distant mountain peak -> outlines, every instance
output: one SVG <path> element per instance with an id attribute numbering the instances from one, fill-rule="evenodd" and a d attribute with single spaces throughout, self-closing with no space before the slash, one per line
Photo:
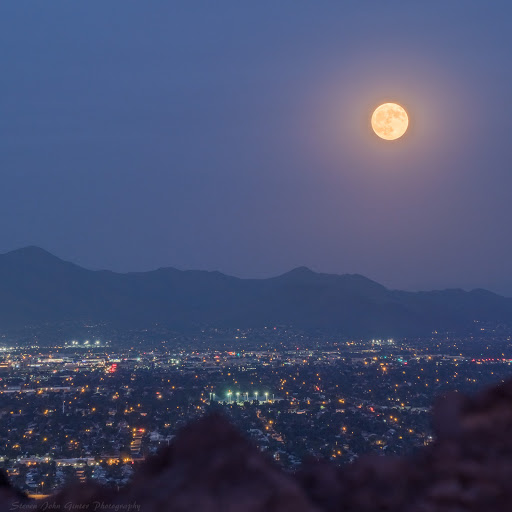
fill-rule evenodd
<path id="1" fill-rule="evenodd" d="M 284 274 L 285 275 L 308 275 L 317 274 L 313 270 L 306 266 L 300 266 L 295 268 Z"/>
<path id="2" fill-rule="evenodd" d="M 54 256 L 46 250 L 38 246 L 32 245 L 28 245 L 30 246 L 27 246 L 12 250 L 5 253 L 3 254 L 10 254 L 14 255 L 19 254 L 34 254 L 39 255 L 44 254 Z"/>
<path id="3" fill-rule="evenodd" d="M 282 281 L 292 281 L 305 282 L 315 281 L 320 278 L 321 278 L 321 274 L 315 272 L 309 268 L 305 266 L 301 266 L 295 268 L 276 277 L 270 279 L 276 279 Z"/>
<path id="4" fill-rule="evenodd" d="M 26 266 L 39 269 L 41 271 L 45 268 L 50 268 L 54 269 L 63 268 L 74 268 L 84 270 L 83 268 L 73 263 L 64 260 L 58 257 L 46 250 L 37 246 L 32 245 L 10 251 L 0 255 L 0 260 L 7 263 L 8 261 L 11 265 L 20 266 Z"/>
<path id="5" fill-rule="evenodd" d="M 13 259 L 38 260 L 43 260 L 64 261 L 59 258 L 48 251 L 40 247 L 34 245 L 30 245 L 7 252 L 1 255 L 1 256 Z"/>

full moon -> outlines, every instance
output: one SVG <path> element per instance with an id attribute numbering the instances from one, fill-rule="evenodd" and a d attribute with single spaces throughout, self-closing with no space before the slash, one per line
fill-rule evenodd
<path id="1" fill-rule="evenodd" d="M 393 103 L 385 103 L 376 108 L 372 115 L 371 122 L 374 132 L 381 138 L 387 140 L 394 140 L 403 136 L 408 127 L 408 116 L 404 108 L 397 104 Z"/>

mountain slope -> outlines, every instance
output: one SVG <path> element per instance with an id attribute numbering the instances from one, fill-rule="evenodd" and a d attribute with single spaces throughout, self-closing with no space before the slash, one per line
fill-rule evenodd
<path id="1" fill-rule="evenodd" d="M 156 322 L 178 331 L 206 326 L 249 327 L 283 324 L 309 329 L 324 329 L 350 336 L 390 336 L 424 334 L 443 329 L 459 330 L 470 326 L 474 320 L 512 323 L 512 300 L 484 290 L 450 290 L 414 293 L 390 290 L 360 275 L 338 275 L 320 274 L 303 267 L 270 279 L 240 279 L 217 272 L 191 271 L 163 268 L 153 271 L 122 274 L 108 271 L 92 271 L 64 261 L 37 247 L 28 247 L 0 255 L 0 325 L 5 328 L 39 324 L 45 322 L 82 321 L 105 321 L 121 327 L 152 327 Z"/>

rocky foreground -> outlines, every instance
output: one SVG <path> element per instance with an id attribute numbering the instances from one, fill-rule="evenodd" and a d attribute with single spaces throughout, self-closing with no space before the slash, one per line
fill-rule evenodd
<path id="1" fill-rule="evenodd" d="M 434 406 L 433 421 L 437 440 L 412 458 L 369 456 L 342 468 L 319 462 L 305 463 L 298 474 L 291 475 L 280 470 L 221 416 L 215 415 L 208 416 L 184 428 L 172 443 L 142 465 L 129 486 L 117 492 L 91 483 L 67 488 L 45 501 L 32 502 L 10 486 L 6 478 L 0 474 L 0 512 L 11 510 L 76 510 L 137 512 L 141 511 L 234 512 L 306 512 L 334 511 L 359 512 L 382 511 L 405 512 L 512 511 L 512 380 L 471 398 L 454 393 L 443 398 Z"/>

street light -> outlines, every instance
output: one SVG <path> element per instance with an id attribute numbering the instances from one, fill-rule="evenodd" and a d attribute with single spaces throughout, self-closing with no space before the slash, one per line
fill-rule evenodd
<path id="1" fill-rule="evenodd" d="M 240 392 L 238 392 L 236 393 L 237 399 L 237 404 L 239 402 L 239 398 Z"/>
<path id="2" fill-rule="evenodd" d="M 258 392 L 255 392 L 255 399 L 257 402 L 258 398 Z"/>
<path id="3" fill-rule="evenodd" d="M 228 403 L 231 403 L 231 398 L 232 392 L 228 392 Z"/>
<path id="4" fill-rule="evenodd" d="M 268 394 L 270 393 L 266 392 L 265 393 L 265 399 L 268 403 Z"/>

